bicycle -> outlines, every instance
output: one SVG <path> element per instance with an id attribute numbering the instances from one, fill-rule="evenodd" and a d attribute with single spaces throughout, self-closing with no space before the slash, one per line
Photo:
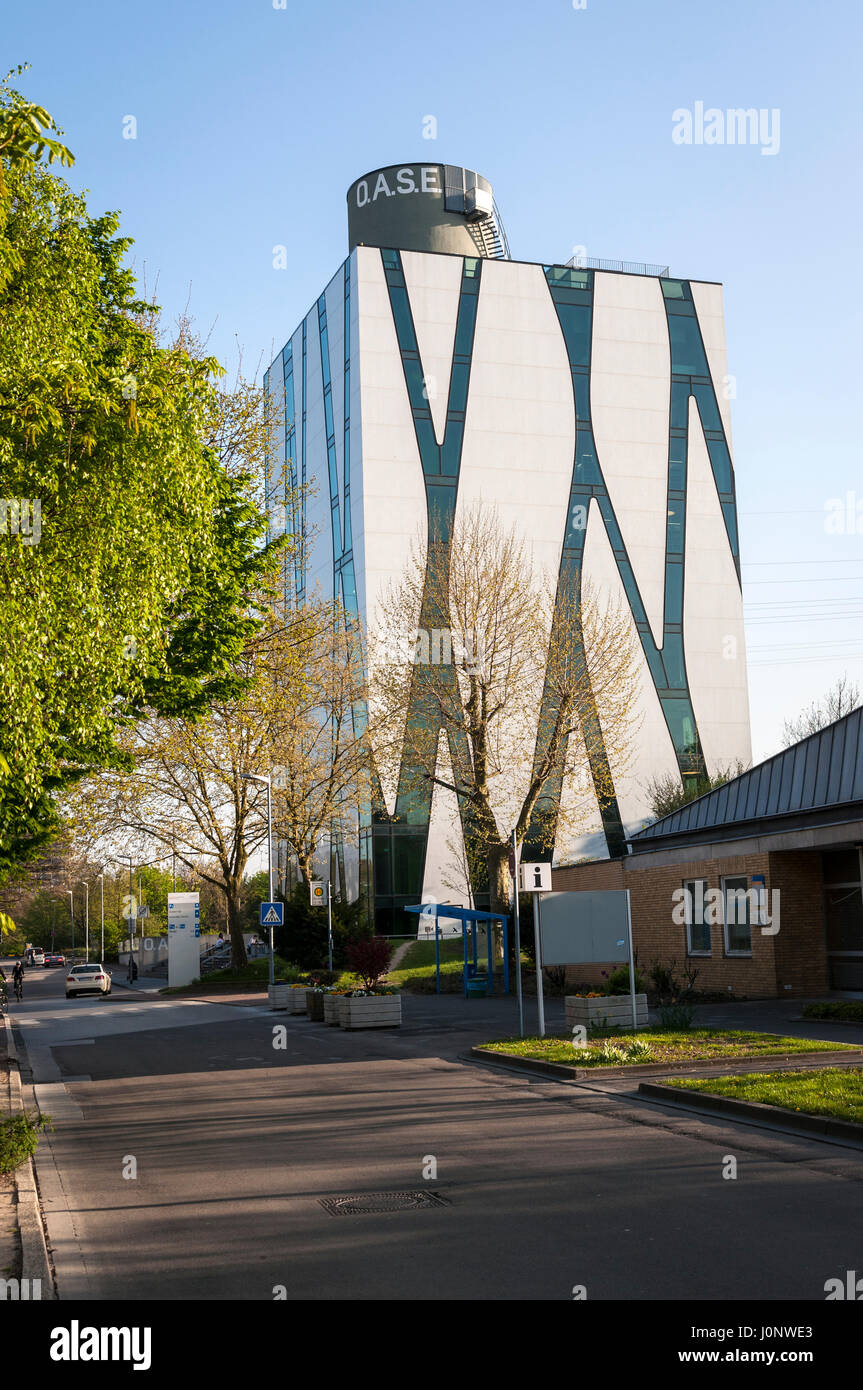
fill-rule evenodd
<path id="1" fill-rule="evenodd" d="M 16 1001 L 20 1003 L 23 999 L 23 981 L 19 978 L 14 982 Z"/>

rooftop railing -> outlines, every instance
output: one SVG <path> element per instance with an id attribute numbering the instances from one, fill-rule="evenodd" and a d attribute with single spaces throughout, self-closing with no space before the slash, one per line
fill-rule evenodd
<path id="1" fill-rule="evenodd" d="M 629 262 L 594 258 L 576 255 L 565 263 L 569 268 L 584 269 L 590 269 L 665 278 L 669 276 L 669 267 L 644 263 Z"/>

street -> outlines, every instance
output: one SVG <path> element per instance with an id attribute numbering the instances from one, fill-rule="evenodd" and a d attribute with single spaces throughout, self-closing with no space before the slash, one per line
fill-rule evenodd
<path id="1" fill-rule="evenodd" d="M 61 1299 L 517 1299 L 570 1300 L 577 1285 L 595 1299 L 824 1299 L 824 1281 L 860 1265 L 861 1151 L 681 1112 L 636 1099 L 633 1081 L 540 1082 L 459 1059 L 471 1044 L 513 1030 L 515 1001 L 405 996 L 405 1027 L 399 1032 L 347 1033 L 254 1005 L 219 1004 L 114 989 L 110 998 L 64 999 L 64 970 L 27 970 L 24 1004 L 10 1007 L 25 1080 L 56 1127 L 39 1145 L 38 1175 Z M 408 1192 L 446 1199 L 411 1209 L 332 1215 L 321 1202 L 350 1195 Z M 737 1179 L 721 1176 L 727 1155 L 737 1157 Z M 547 1008 L 551 1028 L 563 1016 L 560 999 Z"/>

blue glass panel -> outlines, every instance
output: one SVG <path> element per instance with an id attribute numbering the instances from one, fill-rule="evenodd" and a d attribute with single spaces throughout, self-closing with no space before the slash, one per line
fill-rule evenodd
<path id="1" fill-rule="evenodd" d="M 415 417 L 414 422 L 423 469 L 426 474 L 440 473 L 440 453 L 434 433 L 432 422 L 430 418 L 419 418 Z"/>
<path id="2" fill-rule="evenodd" d="M 397 335 L 401 351 L 416 351 L 416 345 L 409 303 L 405 288 L 400 286 L 390 286 L 390 295 Z"/>
<path id="3" fill-rule="evenodd" d="M 585 484 L 601 484 L 602 480 L 598 467 L 593 447 L 593 441 L 590 432 L 581 430 L 577 432 L 576 457 L 573 480 L 578 483 Z"/>
<path id="4" fill-rule="evenodd" d="M 414 409 L 423 409 L 427 407 L 427 401 L 424 395 L 424 379 L 421 364 L 415 357 L 403 359 L 404 370 L 411 404 Z"/>
<path id="5" fill-rule="evenodd" d="M 589 307 L 560 304 L 556 308 L 562 326 L 570 362 L 576 365 L 588 366 L 590 362 L 591 330 L 591 311 Z"/>
<path id="6" fill-rule="evenodd" d="M 739 551 L 737 527 L 736 514 L 736 509 L 734 503 L 721 503 L 729 538 L 730 544 L 733 555 L 737 556 Z"/>
<path id="7" fill-rule="evenodd" d="M 590 382 L 588 374 L 573 373 L 573 386 L 575 398 L 577 423 L 586 424 L 590 419 Z"/>
<path id="8" fill-rule="evenodd" d="M 706 366 L 697 320 L 693 317 L 670 315 L 668 321 L 672 358 L 672 368 L 674 372 L 686 374 L 704 373 Z"/>
<path id="9" fill-rule="evenodd" d="M 453 411 L 465 412 L 466 408 L 469 374 L 469 365 L 454 362 L 452 366 L 449 400 L 449 409 Z"/>
<path id="10" fill-rule="evenodd" d="M 448 419 L 446 427 L 445 439 L 440 451 L 441 461 L 441 473 L 449 475 L 458 474 L 459 470 L 464 425 L 462 421 Z"/>
<path id="11" fill-rule="evenodd" d="M 707 445 L 718 493 L 728 493 L 732 492 L 732 474 L 730 458 L 727 447 L 724 442 L 709 440 Z"/>
<path id="12" fill-rule="evenodd" d="M 666 299 L 684 299 L 688 297 L 688 286 L 683 282 L 665 279 L 660 279 L 663 294 Z"/>
<path id="13" fill-rule="evenodd" d="M 670 424 L 671 428 L 686 429 L 688 425 L 689 399 L 690 391 L 687 383 L 673 381 L 671 388 L 671 413 Z"/>
<path id="14" fill-rule="evenodd" d="M 668 510 L 667 545 L 668 554 L 682 554 L 684 549 L 684 530 L 685 510 L 684 503 L 677 501 L 669 501 Z"/>
<path id="15" fill-rule="evenodd" d="M 683 565 L 678 563 L 668 563 L 666 567 L 665 594 L 665 613 L 664 618 L 665 624 L 682 624 L 683 590 Z"/>
<path id="16" fill-rule="evenodd" d="M 664 710 L 675 749 L 682 763 L 693 763 L 697 752 L 697 742 L 694 718 L 688 700 L 663 698 L 661 702 Z"/>
<path id="17" fill-rule="evenodd" d="M 326 436 L 328 440 L 332 438 L 334 433 L 333 410 L 332 406 L 331 391 L 327 390 L 324 396 L 324 404 L 325 420 Z"/>
<path id="18" fill-rule="evenodd" d="M 463 294 L 460 302 L 455 339 L 454 356 L 468 357 L 471 355 L 477 302 L 475 297 L 468 297 Z"/>
<path id="19" fill-rule="evenodd" d="M 666 633 L 662 653 L 663 661 L 667 674 L 669 687 L 675 689 L 682 689 L 686 686 L 683 652 L 682 635 Z M 676 565 L 677 569 L 682 568 Z"/>
<path id="20" fill-rule="evenodd" d="M 672 436 L 669 442 L 669 490 L 683 492 L 686 486 L 687 440 L 683 437 Z"/>
<path id="21" fill-rule="evenodd" d="M 712 386 L 708 384 L 693 384 L 693 390 L 698 406 L 703 430 L 722 432 L 722 423 Z"/>

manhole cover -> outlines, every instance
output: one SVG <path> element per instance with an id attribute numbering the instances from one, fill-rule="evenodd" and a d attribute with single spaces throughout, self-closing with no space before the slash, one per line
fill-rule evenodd
<path id="1" fill-rule="evenodd" d="M 398 1191 L 358 1194 L 322 1199 L 320 1203 L 332 1216 L 369 1214 L 412 1210 L 451 1204 L 448 1199 L 436 1193 L 423 1190 L 415 1191 Z"/>

